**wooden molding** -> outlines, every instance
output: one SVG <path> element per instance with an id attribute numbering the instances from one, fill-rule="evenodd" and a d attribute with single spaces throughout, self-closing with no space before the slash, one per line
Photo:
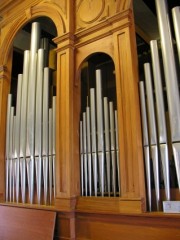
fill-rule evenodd
<path id="1" fill-rule="evenodd" d="M 94 25 L 96 25 L 102 21 L 108 18 L 124 11 L 128 9 L 130 9 L 131 0 L 119 0 L 115 1 L 101 0 L 96 1 L 94 0 L 80 0 L 76 2 L 76 31 L 78 31 L 82 29 L 88 28 Z M 88 12 L 89 14 L 86 13 Z"/>
<path id="2" fill-rule="evenodd" d="M 108 214 L 115 213 L 113 214 L 126 213 L 140 213 L 145 211 L 144 207 L 144 203 L 143 199 L 131 199 L 127 198 L 111 197 L 78 197 L 77 199 L 76 212 L 80 212 L 97 213 L 104 213 Z"/>
<path id="3" fill-rule="evenodd" d="M 55 207 L 58 211 L 69 212 L 70 212 L 75 210 L 76 202 L 76 197 L 72 198 L 56 198 L 55 201 Z"/>
<path id="4" fill-rule="evenodd" d="M 93 26 L 91 26 L 88 28 L 80 30 L 75 33 L 75 42 L 76 48 L 78 48 L 86 44 L 88 44 L 97 40 L 113 34 L 113 32 L 120 30 L 121 30 L 131 24 L 130 23 L 129 18 L 130 20 L 130 12 L 131 11 L 127 10 L 110 17 L 100 22 Z"/>
<path id="5" fill-rule="evenodd" d="M 179 214 L 175 215 L 170 214 L 154 213 L 130 214 L 104 214 L 82 213 L 80 212 L 76 214 L 76 239 L 78 240 L 82 239 L 95 240 L 107 240 L 111 239 L 116 240 L 123 239 L 130 240 L 134 239 L 145 240 L 154 240 L 152 239 L 161 240 L 169 239 L 174 240 L 179 240 L 180 230 L 179 228 L 180 224 L 180 218 Z"/>
<path id="6" fill-rule="evenodd" d="M 37 209 L 31 209 L 21 208 L 6 206 L 0 206 L 0 216 L 1 214 L 0 223 L 0 239 L 12 239 L 16 240 L 24 238 L 25 239 L 29 240 L 34 239 L 34 240 L 45 239 L 53 239 L 54 234 L 55 220 L 56 216 L 56 212 L 39 210 Z"/>

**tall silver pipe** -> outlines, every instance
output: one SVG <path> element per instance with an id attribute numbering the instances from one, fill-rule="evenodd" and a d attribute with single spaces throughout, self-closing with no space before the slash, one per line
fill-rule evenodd
<path id="1" fill-rule="evenodd" d="M 92 88 L 90 90 L 90 107 L 91 125 L 91 129 L 92 147 L 92 154 L 93 168 L 94 184 L 94 188 L 95 196 L 97 196 L 97 185 L 98 181 L 97 168 L 97 148 L 96 131 L 96 117 L 95 100 L 95 90 L 96 89 Z"/>
<path id="2" fill-rule="evenodd" d="M 19 73 L 18 78 L 17 96 L 16 110 L 15 127 L 15 149 L 16 173 L 16 201 L 19 202 L 19 192 L 20 174 L 20 134 L 21 116 L 21 103 L 22 89 L 22 85 L 23 75 Z"/>
<path id="3" fill-rule="evenodd" d="M 164 182 L 165 186 L 166 200 L 170 200 L 170 187 L 169 166 L 168 151 L 167 140 L 166 127 L 165 112 L 163 96 L 162 82 L 160 68 L 159 58 L 157 42 L 158 41 L 154 40 L 150 42 L 151 50 L 152 62 L 154 81 L 156 99 L 157 115 L 158 129 L 158 133 L 160 148 L 161 158 L 163 170 L 163 174 Z"/>
<path id="4" fill-rule="evenodd" d="M 10 158 L 9 175 L 9 198 L 10 202 L 12 201 L 12 197 L 13 193 L 12 195 L 13 185 L 13 156 L 14 158 L 13 153 L 14 155 L 13 150 L 13 136 L 14 120 L 14 107 L 11 107 L 10 114 L 10 121 L 9 136 L 10 136 L 9 141 L 10 139 L 9 144 L 9 154 Z"/>
<path id="5" fill-rule="evenodd" d="M 27 132 L 27 144 L 26 155 L 30 157 L 28 163 L 27 161 L 27 166 L 29 174 L 29 184 L 30 182 L 29 188 L 30 186 L 29 193 L 30 203 L 32 204 L 34 200 L 34 167 L 35 169 L 34 162 L 35 141 L 35 111 L 36 85 L 36 81 L 37 61 L 37 51 L 39 47 L 40 39 L 40 25 L 37 21 L 32 24 L 31 38 L 30 55 L 29 70 L 28 99 L 28 104 L 27 125 L 28 125 Z"/>
<path id="6" fill-rule="evenodd" d="M 53 117 L 52 108 L 50 108 L 49 111 L 49 134 L 48 132 L 49 138 L 49 202 L 51 206 L 52 202 L 52 194 L 53 178 L 53 163 L 52 148 L 53 141 L 52 137 L 53 137 L 52 133 L 53 133 L 52 129 L 53 125 L 52 126 L 53 122 Z"/>
<path id="7" fill-rule="evenodd" d="M 41 198 L 42 178 L 42 116 L 43 106 L 42 108 L 43 102 L 43 88 L 44 68 L 44 49 L 40 49 L 38 50 L 37 67 L 37 73 L 36 92 L 36 105 L 35 124 L 35 153 L 36 177 L 37 195 L 37 199 L 39 205 L 41 202 Z"/>
<path id="8" fill-rule="evenodd" d="M 91 138 L 90 133 L 90 111 L 89 107 L 86 107 L 86 119 L 87 135 L 87 149 L 88 165 L 88 177 L 89 191 L 89 195 L 92 196 L 92 164 L 91 149 L 91 140 L 90 136 Z"/>
<path id="9" fill-rule="evenodd" d="M 105 135 L 105 148 L 106 162 L 106 166 L 107 182 L 107 186 L 108 194 L 110 197 L 111 191 L 111 173 L 110 175 L 111 170 L 111 166 L 110 162 L 111 164 L 110 149 L 110 134 L 109 117 L 109 113 L 108 98 L 106 97 L 104 97 L 104 119 Z"/>
<path id="10" fill-rule="evenodd" d="M 83 124 L 81 120 L 80 122 L 80 157 L 81 161 L 80 159 L 81 174 L 81 194 L 83 197 L 84 193 L 84 158 L 83 143 Z"/>
<path id="11" fill-rule="evenodd" d="M 17 168 L 16 169 L 17 163 L 17 158 L 15 158 L 15 147 L 16 137 L 15 133 L 16 129 L 16 117 L 14 114 L 13 119 L 13 128 L 12 143 L 12 201 L 15 202 L 16 186 L 16 182 L 17 176 L 16 172 Z"/>
<path id="12" fill-rule="evenodd" d="M 23 72 L 22 91 L 21 111 L 21 115 L 20 135 L 20 168 L 21 184 L 21 188 L 22 202 L 25 203 L 26 201 L 26 147 L 27 127 L 27 105 L 28 95 L 29 69 L 29 63 L 30 51 L 28 50 L 27 49 L 24 53 Z"/>
<path id="13" fill-rule="evenodd" d="M 152 204 L 151 185 L 151 179 L 150 162 L 150 154 L 149 145 L 148 128 L 147 115 L 146 106 L 145 93 L 144 86 L 144 82 L 142 81 L 141 80 L 139 84 L 140 96 L 141 111 L 142 121 L 143 138 L 144 156 L 145 160 L 146 178 L 147 193 L 148 199 L 148 204 L 149 210 L 150 212 L 152 208 Z"/>
<path id="14" fill-rule="evenodd" d="M 55 162 L 56 158 L 56 98 L 57 97 L 53 96 L 53 102 L 52 106 L 53 114 L 53 131 L 52 136 L 53 134 L 53 138 L 52 142 L 53 141 L 52 145 L 53 151 L 52 149 L 53 153 L 53 180 L 54 194 L 54 198 L 55 200 L 56 188 L 56 160 Z"/>
<path id="15" fill-rule="evenodd" d="M 84 180 L 85 192 L 85 196 L 89 195 L 88 194 L 87 189 L 88 191 L 88 172 L 87 157 L 87 139 L 86 124 L 86 114 L 84 111 L 83 116 L 83 142 L 84 158 Z"/>
<path id="16" fill-rule="evenodd" d="M 104 163 L 105 165 L 104 156 L 104 133 L 103 114 L 102 95 L 102 85 L 101 80 L 102 82 L 101 75 L 101 70 L 97 69 L 99 70 L 96 70 L 96 101 L 97 107 L 96 105 L 97 115 L 97 144 L 98 156 L 100 175 L 100 191 L 102 196 L 104 196 Z"/>
<path id="17" fill-rule="evenodd" d="M 154 79 L 155 93 L 156 97 L 157 113 L 158 126 L 159 142 L 162 143 L 166 143 L 167 141 L 166 127 L 165 112 L 163 96 L 162 80 L 161 75 L 161 71 L 159 59 L 158 48 L 157 41 L 155 40 L 151 40 L 153 41 L 150 41 L 151 52 L 152 62 L 152 66 Z"/>
<path id="18" fill-rule="evenodd" d="M 157 138 L 156 125 L 155 114 L 153 98 L 152 83 L 150 67 L 150 63 L 146 63 L 144 64 L 145 78 L 146 85 L 147 99 L 148 110 L 149 122 L 150 141 L 151 149 L 151 155 L 153 163 L 154 181 L 155 184 L 156 200 L 157 209 L 159 209 L 160 196 L 159 183 L 159 168 L 158 155 Z"/>
<path id="19" fill-rule="evenodd" d="M 45 204 L 47 204 L 48 192 L 48 166 L 49 160 L 48 158 L 49 152 L 48 153 L 49 145 L 48 139 L 49 141 L 48 132 L 48 128 L 49 110 L 49 88 L 50 74 L 50 70 L 47 66 L 45 69 L 44 67 L 44 75 L 43 94 L 43 134 L 43 142 L 42 146 L 43 146 L 42 150 L 43 156 L 43 169 L 44 187 L 44 200 Z"/>
<path id="20" fill-rule="evenodd" d="M 175 33 L 177 47 L 179 59 L 179 64 L 180 62 L 180 6 L 178 6 L 172 9 L 173 22 Z"/>
<path id="21" fill-rule="evenodd" d="M 161 43 L 164 68 L 165 76 L 167 91 L 168 106 L 169 112 L 171 130 L 171 134 L 172 142 L 179 142 L 180 140 L 180 102 L 179 91 L 176 67 L 173 48 L 172 41 L 170 25 L 167 6 L 167 1 L 165 0 L 156 0 L 156 7 L 159 27 Z M 180 187 L 180 182 L 179 185 Z"/>
<path id="22" fill-rule="evenodd" d="M 12 95 L 10 94 L 8 94 L 7 107 L 6 128 L 6 201 L 8 201 L 9 197 L 9 174 L 10 158 L 10 129 L 11 109 L 12 99 Z"/>
<path id="23" fill-rule="evenodd" d="M 118 184 L 119 195 L 120 197 L 121 192 L 120 183 L 121 179 L 120 178 L 120 170 L 119 155 L 119 147 L 118 134 L 119 130 L 118 132 L 118 120 L 117 111 L 116 109 L 114 115 L 115 113 L 115 136 L 116 142 L 115 140 L 116 149 L 116 153 L 117 169 L 117 176 L 118 174 L 117 179 L 118 183 L 117 186 Z"/>
<path id="24" fill-rule="evenodd" d="M 115 144 L 115 128 L 114 123 L 115 125 L 114 116 L 114 111 L 113 102 L 109 102 L 110 121 L 110 134 L 111 150 L 112 167 L 112 187 L 114 196 L 116 196 L 116 190 L 117 192 L 116 183 L 116 173 L 117 169 L 116 162 L 116 154 L 115 149 L 116 151 Z"/>

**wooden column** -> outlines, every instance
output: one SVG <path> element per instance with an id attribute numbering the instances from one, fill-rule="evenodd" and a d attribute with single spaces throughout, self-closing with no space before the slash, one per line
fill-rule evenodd
<path id="1" fill-rule="evenodd" d="M 1 65 L 0 68 L 0 172 L 1 170 L 0 179 L 0 200 L 1 202 L 5 200 L 5 152 L 6 132 L 6 122 L 7 102 L 7 98 L 10 88 L 10 75 L 11 63 L 11 59 L 9 58 L 10 61 L 6 64 L 10 66 L 5 66 Z"/>
<path id="2" fill-rule="evenodd" d="M 140 115 L 139 103 L 138 86 L 138 69 L 136 48 L 135 41 L 135 35 L 134 24 L 131 11 L 130 11 L 126 18 L 126 23 L 125 27 L 113 33 L 114 50 L 114 54 L 116 73 L 116 85 L 117 93 L 118 117 L 119 133 L 120 155 L 121 187 L 121 191 L 122 197 L 145 197 L 145 190 L 144 186 L 145 184 L 143 168 L 144 169 L 143 161 L 142 144 L 141 130 Z M 115 28 L 116 23 L 113 23 Z"/>
<path id="3" fill-rule="evenodd" d="M 73 152 L 73 135 L 74 131 L 73 124 L 74 126 L 73 115 L 73 93 L 74 71 L 74 32 L 73 34 L 74 26 L 73 28 L 74 23 L 73 19 L 74 13 L 74 9 L 73 4 L 67 3 L 67 12 L 68 18 L 67 25 L 67 29 L 66 33 L 54 39 L 54 41 L 57 45 L 57 98 L 56 113 L 57 117 L 56 124 L 56 140 L 57 138 L 56 147 L 56 195 L 55 206 L 59 209 L 63 211 L 70 211 L 75 208 L 75 204 L 76 198 L 78 191 L 77 181 L 79 172 L 78 167 L 74 161 Z"/>

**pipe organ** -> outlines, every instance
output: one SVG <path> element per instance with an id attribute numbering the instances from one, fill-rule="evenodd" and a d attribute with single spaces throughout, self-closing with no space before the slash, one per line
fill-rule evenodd
<path id="1" fill-rule="evenodd" d="M 0 212 L 4 211 L 16 221 L 0 217 L 0 237 L 5 232 L 14 239 L 20 232 L 16 219 L 31 219 L 26 228 L 22 225 L 22 231 L 27 232 L 34 226 L 36 232 L 43 232 L 44 227 L 50 231 L 55 239 L 131 239 L 162 240 L 166 235 L 168 239 L 177 240 L 179 235 L 180 214 L 165 214 L 161 212 L 146 213 L 146 211 L 162 211 L 162 203 L 180 202 L 178 175 L 180 175 L 179 100 L 178 58 L 173 61 L 172 47 L 179 54 L 179 7 L 172 11 L 175 32 L 173 41 L 169 34 L 169 20 L 167 20 L 166 4 L 165 0 L 156 0 L 161 37 L 161 45 L 154 39 L 150 44 L 152 60 L 144 65 L 145 80 L 138 83 L 138 64 L 136 38 L 136 29 L 139 37 L 138 53 L 144 58 L 142 40 L 149 36 L 143 29 L 145 20 L 142 11 L 153 11 L 153 1 L 143 0 L 98 0 L 94 1 L 90 0 L 27 0 L 21 1 L 1 0 L 0 9 L 0 203 Z M 41 209 L 43 210 L 37 226 L 32 222 Z M 55 229 L 50 221 L 48 212 L 54 213 Z M 160 45 L 163 53 L 164 73 L 160 70 L 162 67 Z M 31 38 L 30 45 L 23 44 L 25 40 Z M 48 63 L 51 55 L 56 54 L 52 61 Z M 56 48 L 50 51 L 54 43 Z M 136 23 L 136 12 L 139 17 Z M 30 33 L 30 22 L 32 28 Z M 24 53 L 22 58 L 22 48 Z"/>
<path id="2" fill-rule="evenodd" d="M 117 113 L 116 109 L 114 111 L 113 102 L 108 100 L 107 96 L 102 96 L 102 81 L 101 70 L 97 68 L 96 73 L 96 88 L 90 88 L 90 96 L 87 97 L 87 105 L 86 109 L 82 113 L 82 118 L 80 122 L 80 159 L 81 165 L 81 196 L 120 196 L 119 156 L 118 141 Z"/>
<path id="3" fill-rule="evenodd" d="M 143 131 L 144 156 L 145 160 L 146 176 L 147 195 L 149 210 L 152 211 L 152 201 L 151 190 L 152 186 L 151 171 L 153 172 L 154 186 L 155 190 L 156 206 L 157 210 L 159 210 L 161 201 L 160 190 L 160 183 L 163 179 L 163 183 L 165 191 L 165 200 L 168 201 L 172 200 L 170 192 L 171 185 L 170 176 L 170 162 L 174 161 L 176 170 L 177 184 L 180 191 L 180 99 L 179 86 L 180 82 L 177 73 L 180 70 L 178 60 L 175 58 L 174 49 L 179 53 L 180 45 L 179 38 L 180 22 L 177 20 L 180 19 L 180 8 L 179 6 L 172 9 L 173 20 L 173 24 L 176 40 L 176 44 L 174 47 L 172 38 L 168 13 L 168 8 L 166 0 L 160 1 L 156 0 L 156 6 L 158 21 L 160 36 L 160 45 L 162 52 L 163 69 L 165 80 L 165 88 L 163 85 L 163 75 L 161 70 L 158 44 L 157 40 L 151 40 L 150 45 L 152 64 L 152 73 L 151 71 L 151 63 L 145 63 L 144 66 L 145 82 L 141 81 L 139 85 L 140 93 L 141 111 Z M 164 101 L 167 101 L 169 124 L 167 122 L 165 106 Z M 170 128 L 170 145 L 167 136 L 168 128 Z M 174 156 L 169 156 L 171 151 Z M 150 167 L 152 159 L 152 171 Z M 146 101 L 147 103 L 147 109 L 146 106 Z"/>
<path id="4" fill-rule="evenodd" d="M 8 202 L 35 203 L 48 205 L 52 205 L 55 194 L 55 138 L 56 96 L 53 96 L 52 75 L 52 71 L 48 66 L 48 56 L 49 48 L 48 39 L 41 39 L 40 23 L 34 22 L 32 25 L 30 50 L 24 50 L 23 73 L 18 75 L 17 96 L 8 95 L 6 134 L 6 201 Z M 16 96 L 16 106 L 12 106 L 12 98 Z"/>

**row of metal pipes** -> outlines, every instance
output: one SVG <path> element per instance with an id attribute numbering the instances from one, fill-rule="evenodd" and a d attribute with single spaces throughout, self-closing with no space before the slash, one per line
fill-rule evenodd
<path id="1" fill-rule="evenodd" d="M 52 201 L 55 195 L 55 121 L 56 97 L 50 95 L 51 71 L 47 65 L 48 51 L 48 44 L 47 40 L 40 40 L 41 31 L 40 24 L 41 23 L 35 22 L 32 25 L 30 50 L 24 50 L 23 73 L 18 75 L 17 93 L 16 100 L 16 106 L 12 106 L 12 94 L 8 95 L 7 115 L 6 136 L 6 201 L 14 202 L 46 204 L 52 204 Z"/>
<path id="2" fill-rule="evenodd" d="M 163 1 L 156 0 L 156 9 L 158 21 L 160 37 L 160 49 L 157 40 L 150 40 L 151 58 L 151 63 L 145 63 L 144 65 L 145 81 L 141 81 L 139 86 L 140 90 L 141 110 L 143 133 L 144 157 L 145 161 L 146 177 L 147 195 L 149 210 L 152 211 L 152 175 L 154 179 L 155 196 L 156 204 L 156 209 L 159 210 L 161 205 L 160 184 L 160 172 L 162 172 L 162 177 L 164 182 L 165 194 L 165 200 L 168 201 L 172 200 L 170 188 L 170 158 L 174 160 L 178 186 L 180 191 L 180 99 L 179 86 L 180 82 L 177 73 L 180 69 L 180 8 L 179 6 L 172 9 L 173 26 L 175 33 L 175 38 L 176 45 L 174 46 L 171 33 L 172 31 L 169 18 L 168 6 L 166 0 L 161 0 Z M 162 51 L 163 70 L 161 70 L 160 52 Z M 170 126 L 168 127 L 166 116 L 166 111 L 167 111 L 170 124 Z M 177 50 L 179 61 L 175 57 L 174 49 Z M 170 139 L 168 139 L 167 134 L 168 128 L 170 129 Z M 165 110 L 165 101 L 167 101 L 168 109 L 169 110 Z M 163 86 L 163 74 L 165 78 L 165 86 Z M 170 156 L 170 150 L 171 148 L 174 156 Z M 153 166 L 151 171 L 151 161 Z M 151 64 L 152 66 L 152 73 L 151 70 Z"/>
<path id="3" fill-rule="evenodd" d="M 88 102 L 90 103 L 90 106 L 87 105 L 86 109 L 82 114 L 82 119 L 80 122 L 80 139 L 81 173 L 81 196 L 120 196 L 120 182 L 119 155 L 118 132 L 117 114 L 117 110 L 114 110 L 113 103 L 112 101 L 108 101 L 108 98 L 102 96 L 102 74 L 100 69 L 96 69 L 96 88 L 91 88 Z"/>

